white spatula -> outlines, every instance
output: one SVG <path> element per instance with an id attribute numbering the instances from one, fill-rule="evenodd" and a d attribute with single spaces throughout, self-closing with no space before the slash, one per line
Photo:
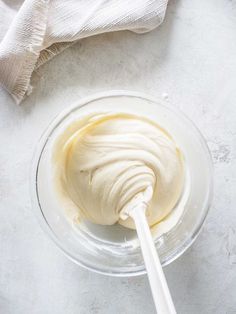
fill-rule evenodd
<path id="1" fill-rule="evenodd" d="M 157 312 L 159 314 L 176 314 L 176 312 L 171 296 L 166 280 L 159 258 L 155 247 L 147 220 L 145 215 L 146 207 L 144 203 L 141 203 L 131 211 L 129 215 L 135 222 L 137 232 L 140 243 L 143 256 L 152 293 Z"/>

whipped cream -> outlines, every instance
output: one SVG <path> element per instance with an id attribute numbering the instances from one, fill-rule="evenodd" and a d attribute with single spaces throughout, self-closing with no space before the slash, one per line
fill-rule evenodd
<path id="1" fill-rule="evenodd" d="M 163 129 L 152 121 L 142 117 L 125 113 L 109 114 L 95 114 L 86 116 L 79 120 L 74 121 L 59 135 L 54 147 L 53 157 L 54 171 L 57 189 L 63 197 L 66 206 L 73 206 L 79 216 L 97 224 L 110 225 L 118 223 L 129 228 L 135 228 L 133 221 L 128 217 L 130 210 L 132 210 L 142 202 L 147 206 L 147 218 L 150 226 L 157 224 L 167 217 L 172 211 L 179 199 L 183 189 L 184 173 L 183 161 L 181 153 L 171 136 Z"/>

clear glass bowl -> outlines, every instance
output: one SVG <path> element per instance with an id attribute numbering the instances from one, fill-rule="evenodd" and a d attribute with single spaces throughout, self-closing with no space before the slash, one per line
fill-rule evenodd
<path id="1" fill-rule="evenodd" d="M 71 121 L 89 113 L 102 112 L 125 112 L 143 116 L 153 120 L 169 132 L 183 152 L 188 179 L 185 185 L 186 192 L 179 203 L 184 209 L 180 220 L 170 231 L 155 238 L 155 244 L 163 266 L 169 264 L 185 252 L 188 247 L 193 243 L 200 231 L 207 214 L 212 198 L 212 162 L 208 148 L 201 134 L 194 124 L 178 110 L 165 106 L 162 100 L 158 100 L 140 93 L 124 91 L 109 91 L 80 100 L 73 106 L 59 114 L 51 123 L 41 138 L 37 146 L 33 161 L 31 173 L 31 191 L 32 203 L 42 227 L 46 232 L 68 257 L 78 264 L 96 272 L 117 276 L 133 276 L 146 273 L 141 252 L 136 235 L 136 232 L 118 225 L 110 226 L 100 226 L 87 223 L 75 224 L 66 213 L 56 194 L 52 178 L 51 163 L 52 146 L 55 139 L 63 126 L 68 125 Z"/>

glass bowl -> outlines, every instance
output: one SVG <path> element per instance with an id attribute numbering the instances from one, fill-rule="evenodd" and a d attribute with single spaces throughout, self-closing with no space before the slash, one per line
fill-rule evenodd
<path id="1" fill-rule="evenodd" d="M 163 104 L 163 100 L 153 98 L 141 93 L 125 91 L 108 91 L 80 100 L 74 105 L 57 116 L 50 124 L 38 143 L 33 160 L 31 172 L 31 193 L 32 203 L 42 227 L 61 250 L 76 263 L 96 272 L 116 276 L 134 276 L 146 273 L 136 232 L 118 225 L 108 226 L 101 226 L 86 222 L 75 223 L 66 212 L 58 198 L 52 178 L 52 150 L 54 141 L 62 128 L 69 124 L 72 120 L 77 119 L 86 114 L 104 112 L 124 112 L 144 116 L 156 122 L 170 133 L 183 153 L 185 162 L 186 178 L 184 193 L 176 206 L 180 206 L 183 210 L 181 216 L 169 231 L 162 230 L 162 226 L 158 225 L 152 230 L 156 248 L 163 266 L 169 264 L 185 252 L 195 240 L 200 231 L 207 214 L 212 198 L 212 161 L 205 141 L 196 126 L 177 109 L 170 108 Z"/>

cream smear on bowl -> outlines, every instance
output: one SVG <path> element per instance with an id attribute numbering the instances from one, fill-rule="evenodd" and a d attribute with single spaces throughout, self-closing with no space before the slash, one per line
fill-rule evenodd
<path id="1" fill-rule="evenodd" d="M 87 222 L 100 225 L 113 225 L 117 223 L 133 230 L 134 226 L 132 219 L 126 217 L 125 213 L 129 212 L 137 202 L 146 202 L 148 206 L 147 217 L 149 225 L 153 228 L 155 236 L 168 231 L 178 222 L 184 207 L 176 206 L 183 191 L 185 175 L 183 157 L 177 145 L 169 133 L 153 121 L 141 116 L 119 112 L 120 113 L 103 113 L 89 114 L 70 122 L 58 135 L 53 148 L 54 179 L 58 196 L 75 224 L 82 225 Z M 157 227 L 160 223 L 161 228 Z"/>

